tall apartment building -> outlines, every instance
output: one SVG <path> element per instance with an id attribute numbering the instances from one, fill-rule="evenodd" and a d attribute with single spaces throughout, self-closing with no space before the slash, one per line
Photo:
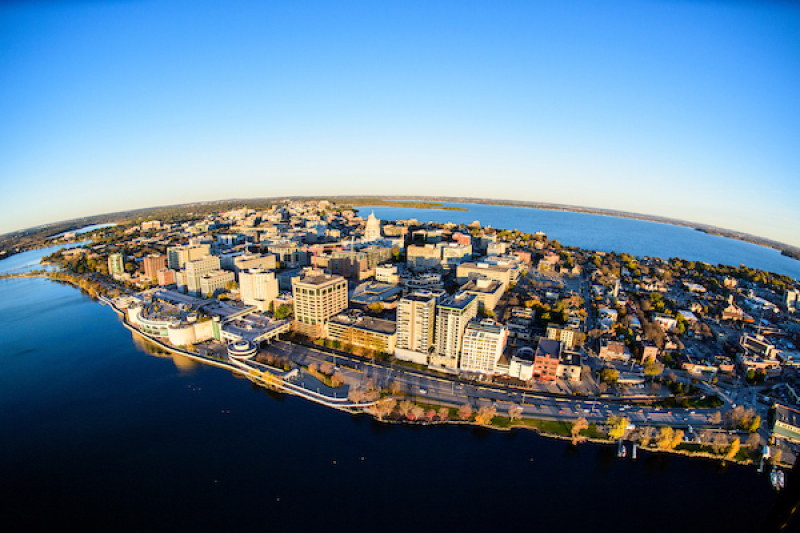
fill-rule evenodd
<path id="1" fill-rule="evenodd" d="M 124 259 L 122 254 L 118 253 L 111 253 L 108 258 L 108 271 L 109 275 L 113 277 L 121 275 L 124 271 Z"/>
<path id="2" fill-rule="evenodd" d="M 546 381 L 551 381 L 556 379 L 561 355 L 561 342 L 551 339 L 540 339 L 535 353 L 534 360 L 533 377 Z"/>
<path id="3" fill-rule="evenodd" d="M 315 338 L 327 336 L 327 323 L 329 318 L 347 308 L 348 302 L 347 281 L 341 276 L 322 274 L 317 271 L 306 272 L 304 277 L 292 278 L 292 287 L 295 319 L 294 326 L 295 330 L 304 335 Z"/>
<path id="4" fill-rule="evenodd" d="M 785 304 L 787 308 L 790 312 L 794 312 L 797 308 L 798 302 L 800 299 L 800 292 L 796 289 L 787 289 L 785 295 Z"/>
<path id="5" fill-rule="evenodd" d="M 167 261 L 168 267 L 174 270 L 179 270 L 183 268 L 187 262 L 197 260 L 211 254 L 210 244 L 189 245 L 182 245 L 167 248 Z"/>
<path id="6" fill-rule="evenodd" d="M 459 293 L 437 304 L 436 314 L 435 335 L 436 349 L 429 359 L 429 365 L 454 370 L 458 368 L 458 361 L 461 348 L 463 335 L 469 321 L 476 317 L 478 309 L 478 300 L 476 296 L 467 294 Z"/>
<path id="7" fill-rule="evenodd" d="M 166 256 L 159 254 L 151 254 L 143 259 L 144 273 L 145 277 L 149 279 L 156 278 L 159 271 L 162 269 L 166 268 Z"/>
<path id="8" fill-rule="evenodd" d="M 403 298 L 399 302 L 397 308 L 397 341 L 395 349 L 395 356 L 399 359 L 410 361 L 427 366 L 429 353 L 434 345 L 434 329 L 436 310 L 436 296 L 428 291 L 423 293 L 414 293 Z"/>
<path id="9" fill-rule="evenodd" d="M 216 270 L 220 270 L 220 261 L 218 257 L 209 255 L 200 259 L 189 261 L 185 263 L 185 267 L 183 271 L 183 282 L 188 293 L 193 296 L 200 297 L 204 295 L 201 288 L 201 279 L 204 275 Z"/>
<path id="10" fill-rule="evenodd" d="M 278 295 L 278 282 L 275 273 L 260 269 L 250 269 L 239 272 L 240 294 L 243 302 L 247 305 L 253 305 L 263 312 L 269 309 L 270 304 Z"/>
<path id="11" fill-rule="evenodd" d="M 497 364 L 501 357 L 506 346 L 508 335 L 508 328 L 489 319 L 480 321 L 474 320 L 470 321 L 465 329 L 463 337 L 460 363 L 459 367 L 461 371 L 474 372 L 491 375 L 495 373 Z"/>
<path id="12" fill-rule="evenodd" d="M 411 245 L 406 248 L 406 263 L 408 268 L 416 270 L 423 270 L 440 267 L 441 261 L 441 245 L 433 244 L 425 244 L 423 245 Z"/>

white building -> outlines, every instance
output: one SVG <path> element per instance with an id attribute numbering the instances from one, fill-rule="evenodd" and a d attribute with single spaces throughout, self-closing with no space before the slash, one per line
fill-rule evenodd
<path id="1" fill-rule="evenodd" d="M 244 270 L 239 273 L 240 293 L 242 300 L 245 305 L 251 305 L 256 306 L 262 312 L 268 310 L 270 305 L 278 295 L 278 282 L 274 272 L 256 268 L 252 269 Z"/>
<path id="2" fill-rule="evenodd" d="M 201 276 L 200 281 L 200 291 L 203 296 L 212 297 L 220 293 L 225 292 L 227 285 L 235 281 L 235 275 L 231 272 L 220 270 L 215 270 Z"/>
<path id="3" fill-rule="evenodd" d="M 505 348 L 508 336 L 508 328 L 489 319 L 478 322 L 474 320 L 469 322 L 465 330 L 463 337 L 460 363 L 459 367 L 461 371 L 470 372 L 476 372 L 492 376 L 495 372 L 497 364 L 501 357 Z"/>
<path id="4" fill-rule="evenodd" d="M 363 240 L 366 242 L 377 241 L 382 239 L 380 220 L 375 217 L 374 211 L 367 217 L 366 227 Z"/>
<path id="5" fill-rule="evenodd" d="M 201 286 L 201 280 L 204 275 L 220 269 L 220 261 L 218 257 L 208 255 L 200 259 L 186 262 L 183 272 L 183 281 L 189 294 L 198 297 L 204 295 Z"/>
<path id="6" fill-rule="evenodd" d="M 436 297 L 431 293 L 415 293 L 401 299 L 397 307 L 397 342 L 395 350 L 395 355 L 398 359 L 410 361 L 427 366 L 429 353 L 432 349 L 434 344 L 434 329 L 436 309 Z"/>

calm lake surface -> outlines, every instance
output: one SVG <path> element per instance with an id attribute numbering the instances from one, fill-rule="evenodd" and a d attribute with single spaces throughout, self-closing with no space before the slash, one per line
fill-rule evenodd
<path id="1" fill-rule="evenodd" d="M 444 203 L 445 206 L 462 207 L 469 211 L 371 206 L 359 206 L 359 214 L 365 217 L 372 211 L 382 220 L 414 219 L 440 223 L 468 224 L 477 220 L 484 226 L 518 230 L 528 233 L 542 231 L 565 246 L 574 246 L 589 250 L 624 252 L 640 257 L 645 256 L 668 258 L 675 257 L 714 264 L 741 265 L 786 275 L 800 280 L 800 261 L 781 255 L 779 251 L 750 243 L 707 234 L 690 228 L 640 220 L 580 213 L 517 207 L 474 204 Z"/>
<path id="2" fill-rule="evenodd" d="M 498 531 L 510 529 L 580 531 L 757 531 L 777 500 L 765 477 L 750 468 L 676 456 L 641 453 L 637 461 L 616 459 L 613 446 L 582 445 L 577 448 L 524 431 L 500 432 L 457 427 L 414 427 L 381 425 L 364 416 L 351 416 L 295 398 L 274 396 L 225 371 L 177 357 L 165 357 L 123 328 L 116 314 L 71 287 L 43 279 L 0 280 L 0 519 L 3 531 L 316 531 L 321 530 L 434 531 Z"/>

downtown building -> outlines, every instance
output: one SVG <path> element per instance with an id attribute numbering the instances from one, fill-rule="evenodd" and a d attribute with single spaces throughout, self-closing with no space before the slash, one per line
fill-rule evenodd
<path id="1" fill-rule="evenodd" d="M 171 247 L 167 248 L 167 266 L 175 271 L 183 269 L 188 262 L 203 258 L 211 253 L 210 244 L 202 244 L 192 245 L 190 244 Z"/>
<path id="2" fill-rule="evenodd" d="M 157 278 L 158 272 L 161 270 L 166 268 L 166 256 L 159 254 L 152 254 L 147 256 L 143 259 L 144 275 L 148 280 L 151 280 Z"/>
<path id="3" fill-rule="evenodd" d="M 459 368 L 459 359 L 462 343 L 463 335 L 468 323 L 477 316 L 478 306 L 478 298 L 473 295 L 459 293 L 437 304 L 436 313 L 435 336 L 436 347 L 429 359 L 429 366 L 454 371 Z"/>
<path id="4" fill-rule="evenodd" d="M 437 298 L 435 294 L 427 291 L 419 291 L 403 298 L 398 302 L 396 319 L 397 327 L 397 342 L 394 355 L 399 359 L 425 365 L 429 363 L 429 354 L 434 348 L 436 308 Z"/>
<path id="5" fill-rule="evenodd" d="M 109 275 L 115 279 L 118 279 L 124 272 L 124 256 L 120 253 L 111 253 L 108 258 L 108 271 Z"/>
<path id="6" fill-rule="evenodd" d="M 256 306 L 259 310 L 263 312 L 269 309 L 271 304 L 278 295 L 278 281 L 274 272 L 268 271 L 261 269 L 251 269 L 239 271 L 239 284 L 240 296 L 244 304 Z"/>
<path id="7" fill-rule="evenodd" d="M 463 335 L 462 346 L 459 368 L 462 372 L 470 372 L 488 375 L 494 375 L 507 343 L 508 335 L 508 328 L 490 319 L 480 321 L 473 320 L 468 323 Z"/>
<path id="8" fill-rule="evenodd" d="M 335 276 L 314 271 L 306 271 L 303 277 L 292 278 L 292 289 L 294 301 L 294 314 L 295 318 L 293 326 L 298 333 L 313 338 L 322 338 L 327 336 L 327 326 L 329 319 L 347 308 L 348 304 L 348 288 L 346 280 L 341 276 Z"/>

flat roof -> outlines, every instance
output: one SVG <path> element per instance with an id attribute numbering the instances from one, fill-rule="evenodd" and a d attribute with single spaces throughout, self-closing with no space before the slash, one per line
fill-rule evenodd
<path id="1" fill-rule="evenodd" d="M 340 314 L 331 318 L 330 322 L 368 331 L 391 335 L 396 332 L 396 322 L 369 317 L 361 316 L 353 317 L 346 314 Z"/>
<path id="2" fill-rule="evenodd" d="M 465 309 L 469 304 L 477 298 L 477 296 L 473 294 L 463 293 L 458 293 L 446 299 L 436 306 L 439 307 L 461 310 Z"/>

